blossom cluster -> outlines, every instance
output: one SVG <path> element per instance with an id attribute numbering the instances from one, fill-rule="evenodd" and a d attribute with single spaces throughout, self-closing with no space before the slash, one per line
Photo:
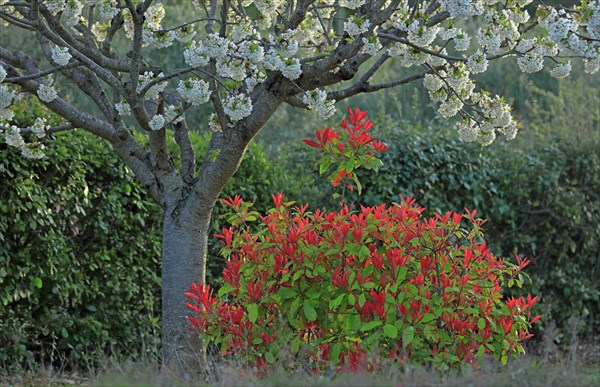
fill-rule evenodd
<path id="1" fill-rule="evenodd" d="M 307 104 L 309 109 L 314 110 L 318 112 L 322 119 L 326 119 L 332 116 L 335 112 L 334 102 L 327 99 L 327 95 L 325 91 L 321 89 L 317 89 L 306 93 L 303 97 L 303 102 Z"/>
<path id="2" fill-rule="evenodd" d="M 52 51 L 52 58 L 57 64 L 62 65 L 67 65 L 72 56 L 71 55 L 68 51 L 68 48 L 64 47 L 55 47 Z"/>
<path id="3" fill-rule="evenodd" d="M 145 98 L 152 100 L 158 99 L 160 93 L 167 87 L 167 83 L 163 82 L 160 82 L 155 84 L 148 89 L 145 94 Z M 156 79 L 153 72 L 146 71 L 144 74 L 140 75 L 138 79 L 137 86 L 137 92 L 139 93 L 148 85 Z M 157 76 L 161 78 L 164 74 L 162 72 Z"/>
<path id="4" fill-rule="evenodd" d="M 535 5 L 535 14 L 531 13 L 532 0 L 439 0 L 434 7 L 428 2 L 402 2 L 391 9 L 391 3 L 358 0 L 320 0 L 304 10 L 285 0 L 245 0 L 220 11 L 216 17 L 198 1 L 192 2 L 195 15 L 175 26 L 165 26 L 170 3 L 155 1 L 146 9 L 142 19 L 127 5 L 109 0 L 46 0 L 39 5 L 65 26 L 66 30 L 93 40 L 99 48 L 105 43 L 110 31 L 121 24 L 128 39 L 134 39 L 135 20 L 142 20 L 141 31 L 143 47 L 163 48 L 182 44 L 182 58 L 188 67 L 179 75 L 163 73 L 156 67 L 144 65 L 137 86 L 138 93 L 150 83 L 166 75 L 147 90 L 143 98 L 158 101 L 169 85 L 176 88 L 183 102 L 195 106 L 208 102 L 211 95 L 221 108 L 219 122 L 233 125 L 251 114 L 255 97 L 253 93 L 262 82 L 279 76 L 291 89 L 289 97 L 328 118 L 334 110 L 334 101 L 328 99 L 335 85 L 323 87 L 323 82 L 310 83 L 304 77 L 308 69 L 322 68 L 320 77 L 343 78 L 355 74 L 364 57 L 390 55 L 394 63 L 404 67 L 425 69 L 424 82 L 432 100 L 439 104 L 439 114 L 446 118 L 460 116 L 460 138 L 489 143 L 498 131 L 511 138 L 516 131 L 516 123 L 505 118 L 500 120 L 482 106 L 486 90 L 475 88 L 472 76 L 485 72 L 492 60 L 515 55 L 519 68 L 526 73 L 538 72 L 547 67 L 551 76 L 562 78 L 569 75 L 576 58 L 582 58 L 586 72 L 593 74 L 600 70 L 600 0 L 585 0 L 570 8 L 548 6 L 543 3 Z M 52 40 L 51 62 L 62 66 L 74 61 L 77 45 Z M 15 94 L 2 84 L 0 96 L 0 119 L 8 122 L 10 102 Z M 51 102 L 58 96 L 52 86 L 40 85 L 36 94 L 43 102 Z M 170 121 L 163 113 L 150 114 L 152 127 L 158 128 Z M 19 10 L 5 0 L 0 0 L 4 14 L 19 17 Z M 121 115 L 131 115 L 130 107 L 125 102 L 117 102 L 115 109 Z M 461 28 L 461 22 L 477 18 L 481 21 L 476 29 Z M 344 54 L 337 60 L 327 60 L 326 52 L 338 56 L 343 52 L 352 53 L 357 60 L 351 60 Z M 1 18 L 0 23 L 7 23 L 11 18 Z M 494 101 L 502 99 L 491 96 Z"/>
<path id="5" fill-rule="evenodd" d="M 206 81 L 199 79 L 195 78 L 191 78 L 186 80 L 180 80 L 178 86 L 177 90 L 183 99 L 188 103 L 195 105 L 200 105 L 205 103 L 209 101 L 210 95 L 209 85 Z"/>

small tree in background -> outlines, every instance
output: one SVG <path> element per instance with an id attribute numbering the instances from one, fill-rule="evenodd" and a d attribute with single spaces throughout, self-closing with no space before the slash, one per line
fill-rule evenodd
<path id="1" fill-rule="evenodd" d="M 209 226 L 212 209 L 228 179 L 235 173 L 250 141 L 283 103 L 316 110 L 325 118 L 331 116 L 336 102 L 360 93 L 368 93 L 421 80 L 444 117 L 457 117 L 461 139 L 490 144 L 498 132 L 511 139 L 518 129 L 504 100 L 477 88 L 471 76 L 485 71 L 490 61 L 515 56 L 522 72 L 537 72 L 549 63 L 556 78 L 569 75 L 571 58 L 583 58 L 587 72 L 595 73 L 600 66 L 600 2 L 596 0 L 578 2 L 574 8 L 539 6 L 529 10 L 530 0 L 419 1 L 359 0 L 329 0 L 193 1 L 195 11 L 177 25 L 162 26 L 162 20 L 170 5 L 150 0 L 30 0 L 18 1 L 0 0 L 0 22 L 25 30 L 40 44 L 38 53 L 0 47 L 0 126 L 7 144 L 20 148 L 25 157 L 43 157 L 43 143 L 52 132 L 82 128 L 109 142 L 163 209 L 162 328 L 164 360 L 170 363 L 185 344 L 186 311 L 181 298 L 190 283 L 204 277 Z M 20 128 L 13 123 L 10 105 L 22 93 L 34 94 L 51 110 L 64 118 L 64 123 L 51 127 L 41 118 L 32 127 Z M 174 45 L 180 49 L 186 65 L 181 68 L 164 68 L 159 61 L 146 61 L 148 51 Z M 202 163 L 198 164 L 187 132 L 209 125 L 214 133 Z M 373 77 L 385 62 L 416 70 L 412 75 L 382 83 L 373 83 Z M 70 81 L 95 107 L 95 111 L 83 111 L 77 101 L 70 102 L 57 86 Z M 210 102 L 213 114 L 202 122 L 187 123 L 187 110 Z M 180 149 L 181 168 L 174 167 L 167 145 L 167 136 L 173 136 Z M 460 23 L 476 17 L 485 21 L 474 37 L 461 30 Z M 147 141 L 139 142 L 127 124 L 146 135 Z M 128 48 L 120 51 L 114 41 L 127 38 Z"/>

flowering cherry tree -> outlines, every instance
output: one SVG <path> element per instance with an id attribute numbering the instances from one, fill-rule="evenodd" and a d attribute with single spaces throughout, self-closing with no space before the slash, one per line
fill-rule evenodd
<path id="1" fill-rule="evenodd" d="M 561 78 L 569 75 L 572 60 L 582 60 L 588 73 L 596 73 L 600 67 L 600 0 L 583 0 L 572 8 L 533 5 L 531 0 L 434 0 L 430 1 L 368 0 L 192 0 L 194 12 L 177 25 L 162 25 L 170 3 L 148 0 L 0 0 L 0 19 L 7 34 L 6 24 L 30 32 L 41 48 L 34 53 L 0 47 L 0 136 L 8 145 L 20 148 L 24 157 L 44 157 L 44 143 L 50 133 L 80 128 L 108 141 L 164 209 L 162 322 L 165 361 L 171 361 L 185 342 L 186 312 L 182 298 L 190 283 L 204 277 L 208 231 L 212 209 L 224 185 L 236 171 L 249 142 L 283 103 L 318 111 L 324 120 L 333 114 L 336 102 L 360 93 L 368 93 L 421 80 L 444 117 L 456 117 L 461 139 L 489 145 L 498 133 L 512 139 L 518 128 L 504 99 L 477 87 L 471 75 L 486 71 L 490 61 L 515 56 L 520 69 L 528 74 L 549 66 L 551 75 Z M 46 107 L 64 118 L 63 125 L 50 128 L 41 116 L 31 128 L 16 127 L 10 105 L 24 93 L 35 95 Z M 171 46 L 180 47 L 186 67 L 169 69 L 159 62 L 146 61 L 146 53 Z M 199 164 L 187 133 L 208 126 L 214 132 L 205 158 Z M 62 95 L 59 83 L 67 80 L 78 87 L 84 96 L 98 108 L 93 112 L 85 111 Z M 412 75 L 381 83 L 371 80 L 385 62 L 415 70 Z M 201 122 L 187 122 L 186 115 L 190 109 L 209 103 L 213 113 Z M 167 137 L 172 136 L 179 147 L 182 165 L 176 168 L 167 147 Z M 466 24 L 479 18 L 477 33 L 467 33 Z M 131 122 L 148 140 L 140 142 L 129 127 Z M 114 40 L 127 38 L 128 48 L 122 51 Z"/>

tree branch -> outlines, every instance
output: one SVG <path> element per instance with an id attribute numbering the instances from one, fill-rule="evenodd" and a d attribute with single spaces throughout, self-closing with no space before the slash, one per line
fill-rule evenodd
<path id="1" fill-rule="evenodd" d="M 187 182 L 192 182 L 195 172 L 196 167 L 195 152 L 194 148 L 190 140 L 188 127 L 186 121 L 184 120 L 173 125 L 174 129 L 174 138 L 180 149 L 181 165 L 181 175 L 183 180 Z"/>
<path id="2" fill-rule="evenodd" d="M 357 83 L 350 87 L 343 90 L 328 93 L 328 98 L 332 99 L 336 101 L 340 101 L 360 93 L 368 93 L 375 92 L 382 89 L 392 88 L 401 85 L 409 83 L 416 80 L 421 79 L 427 74 L 432 71 L 428 70 L 411 76 L 396 80 L 372 85 L 366 82 Z"/>

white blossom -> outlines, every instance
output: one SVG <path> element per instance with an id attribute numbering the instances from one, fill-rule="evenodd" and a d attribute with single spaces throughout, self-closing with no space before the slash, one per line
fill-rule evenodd
<path id="1" fill-rule="evenodd" d="M 467 62 L 467 66 L 470 72 L 474 74 L 482 73 L 486 71 L 488 67 L 489 62 L 485 54 L 479 49 L 477 52 L 468 58 Z"/>
<path id="2" fill-rule="evenodd" d="M 499 129 L 504 135 L 507 140 L 512 140 L 515 138 L 518 131 L 516 122 L 512 121 L 510 124 L 504 127 Z"/>
<path id="3" fill-rule="evenodd" d="M 31 128 L 31 131 L 39 138 L 43 138 L 45 135 L 46 130 L 49 128 L 46 118 L 41 117 L 37 117 L 35 122 L 34 123 Z"/>
<path id="4" fill-rule="evenodd" d="M 291 57 L 297 53 L 299 46 L 298 41 L 296 40 L 292 40 L 288 38 L 281 41 L 278 46 L 277 50 L 281 55 L 282 57 L 287 58 Z"/>
<path id="5" fill-rule="evenodd" d="M 257 32 L 252 25 L 251 22 L 245 19 L 242 19 L 235 23 L 231 32 L 231 40 L 236 43 L 240 42 L 252 36 L 257 35 Z"/>
<path id="6" fill-rule="evenodd" d="M 467 142 L 473 142 L 477 140 L 479 131 L 474 120 L 469 119 L 467 120 L 463 120 L 459 121 L 458 126 L 458 131 L 459 137 L 462 141 Z"/>
<path id="7" fill-rule="evenodd" d="M 10 109 L 0 108 L 0 121 L 10 121 L 14 117 L 14 113 L 12 109 Z"/>
<path id="8" fill-rule="evenodd" d="M 153 31 L 157 31 L 161 29 L 161 22 L 165 15 L 165 12 L 163 4 L 159 3 L 154 5 L 150 6 L 144 15 L 145 19 L 145 25 L 149 30 Z"/>
<path id="9" fill-rule="evenodd" d="M 205 103 L 209 101 L 210 95 L 209 85 L 206 81 L 199 79 L 195 78 L 191 78 L 187 80 L 179 80 L 177 91 L 185 101 L 193 105 L 200 105 Z"/>
<path id="10" fill-rule="evenodd" d="M 37 91 L 37 94 L 40 100 L 48 103 L 51 102 L 58 97 L 56 90 L 51 86 L 48 86 L 44 84 L 40 84 Z"/>
<path id="11" fill-rule="evenodd" d="M 259 43 L 250 41 L 243 41 L 238 47 L 238 51 L 241 56 L 252 63 L 257 64 L 261 62 L 264 58 L 265 53 L 263 47 Z"/>
<path id="12" fill-rule="evenodd" d="M 481 15 L 484 11 L 483 5 L 481 1 L 465 0 L 441 0 L 440 2 L 443 8 L 449 13 L 452 18 L 465 18 L 467 17 Z"/>
<path id="13" fill-rule="evenodd" d="M 550 75 L 556 78 L 563 78 L 567 77 L 570 73 L 572 68 L 570 62 L 566 62 L 568 63 L 560 64 L 555 67 L 550 71 Z"/>
<path id="14" fill-rule="evenodd" d="M 423 79 L 423 83 L 425 87 L 428 91 L 433 92 L 437 91 L 442 88 L 444 84 L 442 80 L 439 76 L 431 74 L 426 74 Z"/>
<path id="15" fill-rule="evenodd" d="M 68 47 L 55 47 L 52 51 L 52 59 L 58 64 L 62 66 L 68 64 L 72 56 L 71 55 L 68 51 Z"/>
<path id="16" fill-rule="evenodd" d="M 428 27 L 419 23 L 416 19 L 408 28 L 408 40 L 412 43 L 418 46 L 426 46 L 431 44 L 435 39 L 440 28 L 441 27 L 436 26 Z"/>
<path id="17" fill-rule="evenodd" d="M 153 46 L 157 48 L 163 48 L 170 47 L 176 39 L 176 31 L 162 32 L 155 32 L 151 30 L 145 29 L 142 32 L 143 41 L 144 45 L 149 45 Z"/>
<path id="18" fill-rule="evenodd" d="M 283 76 L 291 80 L 298 79 L 302 73 L 301 66 L 300 62 L 298 58 L 292 58 L 282 61 L 282 65 L 279 70 L 280 70 Z"/>
<path id="19" fill-rule="evenodd" d="M 184 57 L 185 63 L 192 67 L 202 67 L 207 65 L 210 58 L 207 53 L 204 47 L 200 42 L 196 41 L 191 41 L 190 46 L 184 50 Z"/>
<path id="20" fill-rule="evenodd" d="M 66 20 L 65 19 L 65 23 L 70 26 L 73 26 L 79 23 L 82 15 L 83 8 L 83 4 L 78 0 L 70 0 L 66 2 L 63 12 L 63 16 Z"/>
<path id="21" fill-rule="evenodd" d="M 588 59 L 584 61 L 584 71 L 589 74 L 593 74 L 599 71 L 600 69 L 600 56 L 596 56 L 598 57 L 592 59 Z"/>
<path id="22" fill-rule="evenodd" d="M 250 99 L 247 95 L 243 94 L 239 94 L 228 98 L 224 106 L 224 110 L 227 115 L 233 122 L 237 122 L 246 117 L 250 115 L 252 111 L 252 104 Z"/>
<path id="23" fill-rule="evenodd" d="M 502 38 L 500 32 L 494 28 L 490 27 L 485 28 L 479 28 L 477 37 L 482 47 L 486 49 L 489 54 L 495 54 L 500 51 L 500 47 L 502 43 Z"/>
<path id="24" fill-rule="evenodd" d="M 155 114 L 152 118 L 148 123 L 149 127 L 153 130 L 158 130 L 162 129 L 165 125 L 165 117 L 161 114 Z"/>
<path id="25" fill-rule="evenodd" d="M 249 74 L 249 76 L 245 79 L 244 83 L 246 87 L 246 92 L 249 93 L 261 82 L 266 79 L 266 73 L 263 71 L 258 71 L 257 73 Z"/>
<path id="26" fill-rule="evenodd" d="M 376 34 L 371 36 L 362 38 L 363 46 L 360 52 L 366 54 L 373 56 L 377 54 L 382 48 L 382 46 Z"/>
<path id="27" fill-rule="evenodd" d="M 20 147 L 25 145 L 25 143 L 21 135 L 20 130 L 19 128 L 13 125 L 11 125 L 5 133 L 5 141 L 7 145 L 14 147 Z"/>
<path id="28" fill-rule="evenodd" d="M 113 1 L 107 0 L 109 1 L 103 1 L 98 5 L 99 15 L 102 20 L 107 20 L 111 19 L 119 13 L 121 11 L 115 5 Z"/>
<path id="29" fill-rule="evenodd" d="M 174 124 L 178 123 L 184 120 L 185 118 L 180 112 L 178 108 L 173 105 L 167 105 L 163 110 L 163 115 L 166 123 L 169 124 L 169 123 Z"/>
<path id="30" fill-rule="evenodd" d="M 456 35 L 453 39 L 455 45 L 455 49 L 458 51 L 464 51 L 468 50 L 471 42 L 471 40 L 470 36 L 466 33 L 461 32 Z"/>
<path id="31" fill-rule="evenodd" d="M 166 88 L 167 84 L 166 82 L 159 82 L 148 89 L 145 94 L 145 98 L 152 100 L 157 99 L 160 93 Z M 137 89 L 137 93 L 139 93 L 150 83 L 155 80 L 154 73 L 146 71 L 146 72 L 138 77 Z M 164 74 L 161 72 L 158 76 L 158 78 L 162 77 Z"/>
<path id="32" fill-rule="evenodd" d="M 221 126 L 218 121 L 217 117 L 215 113 L 211 113 L 211 114 L 209 117 L 209 127 L 212 132 L 222 132 L 222 130 Z"/>
<path id="33" fill-rule="evenodd" d="M 345 7 L 349 9 L 356 9 L 365 4 L 366 0 L 340 0 L 340 6 Z"/>
<path id="34" fill-rule="evenodd" d="M 122 116 L 128 116 L 132 114 L 132 112 L 129 104 L 125 101 L 121 101 L 121 102 L 115 104 L 115 108 L 121 117 Z"/>
<path id="35" fill-rule="evenodd" d="M 44 157 L 44 153 L 43 151 L 46 147 L 42 144 L 38 144 L 35 148 L 26 144 L 24 144 L 20 149 L 23 157 L 31 159 L 40 159 Z"/>
<path id="36" fill-rule="evenodd" d="M 463 105 L 462 101 L 458 98 L 454 96 L 445 100 L 440 106 L 438 110 L 440 114 L 444 117 L 449 118 L 454 116 L 462 109 Z"/>
<path id="37" fill-rule="evenodd" d="M 543 66 L 543 57 L 539 55 L 533 55 L 528 54 L 521 56 L 517 59 L 517 63 L 522 72 L 529 73 L 533 73 L 542 70 Z"/>
<path id="38" fill-rule="evenodd" d="M 317 89 L 312 91 L 305 93 L 303 97 L 303 102 L 307 104 L 310 110 L 314 110 L 318 112 L 322 119 L 326 119 L 332 116 L 335 112 L 335 101 L 327 99 L 327 93 L 321 89 Z"/>
<path id="39" fill-rule="evenodd" d="M 371 24 L 370 21 L 352 16 L 345 21 L 344 27 L 344 31 L 348 33 L 351 37 L 359 35 L 368 32 L 369 28 Z"/>
<path id="40" fill-rule="evenodd" d="M 442 39 L 447 41 L 452 39 L 462 32 L 462 30 L 458 28 L 454 27 L 450 27 L 452 28 L 441 28 L 438 34 L 438 36 Z"/>
<path id="41" fill-rule="evenodd" d="M 224 78 L 229 78 L 237 81 L 241 81 L 245 79 L 247 71 L 244 63 L 238 60 L 233 60 L 229 61 L 217 61 L 216 67 L 218 75 Z"/>
<path id="42" fill-rule="evenodd" d="M 9 86 L 0 85 L 0 109 L 2 109 L 6 108 L 11 105 L 15 97 L 15 92 L 8 87 Z"/>
<path id="43" fill-rule="evenodd" d="M 54 15 L 64 10 L 66 4 L 66 0 L 47 0 L 42 4 Z"/>

